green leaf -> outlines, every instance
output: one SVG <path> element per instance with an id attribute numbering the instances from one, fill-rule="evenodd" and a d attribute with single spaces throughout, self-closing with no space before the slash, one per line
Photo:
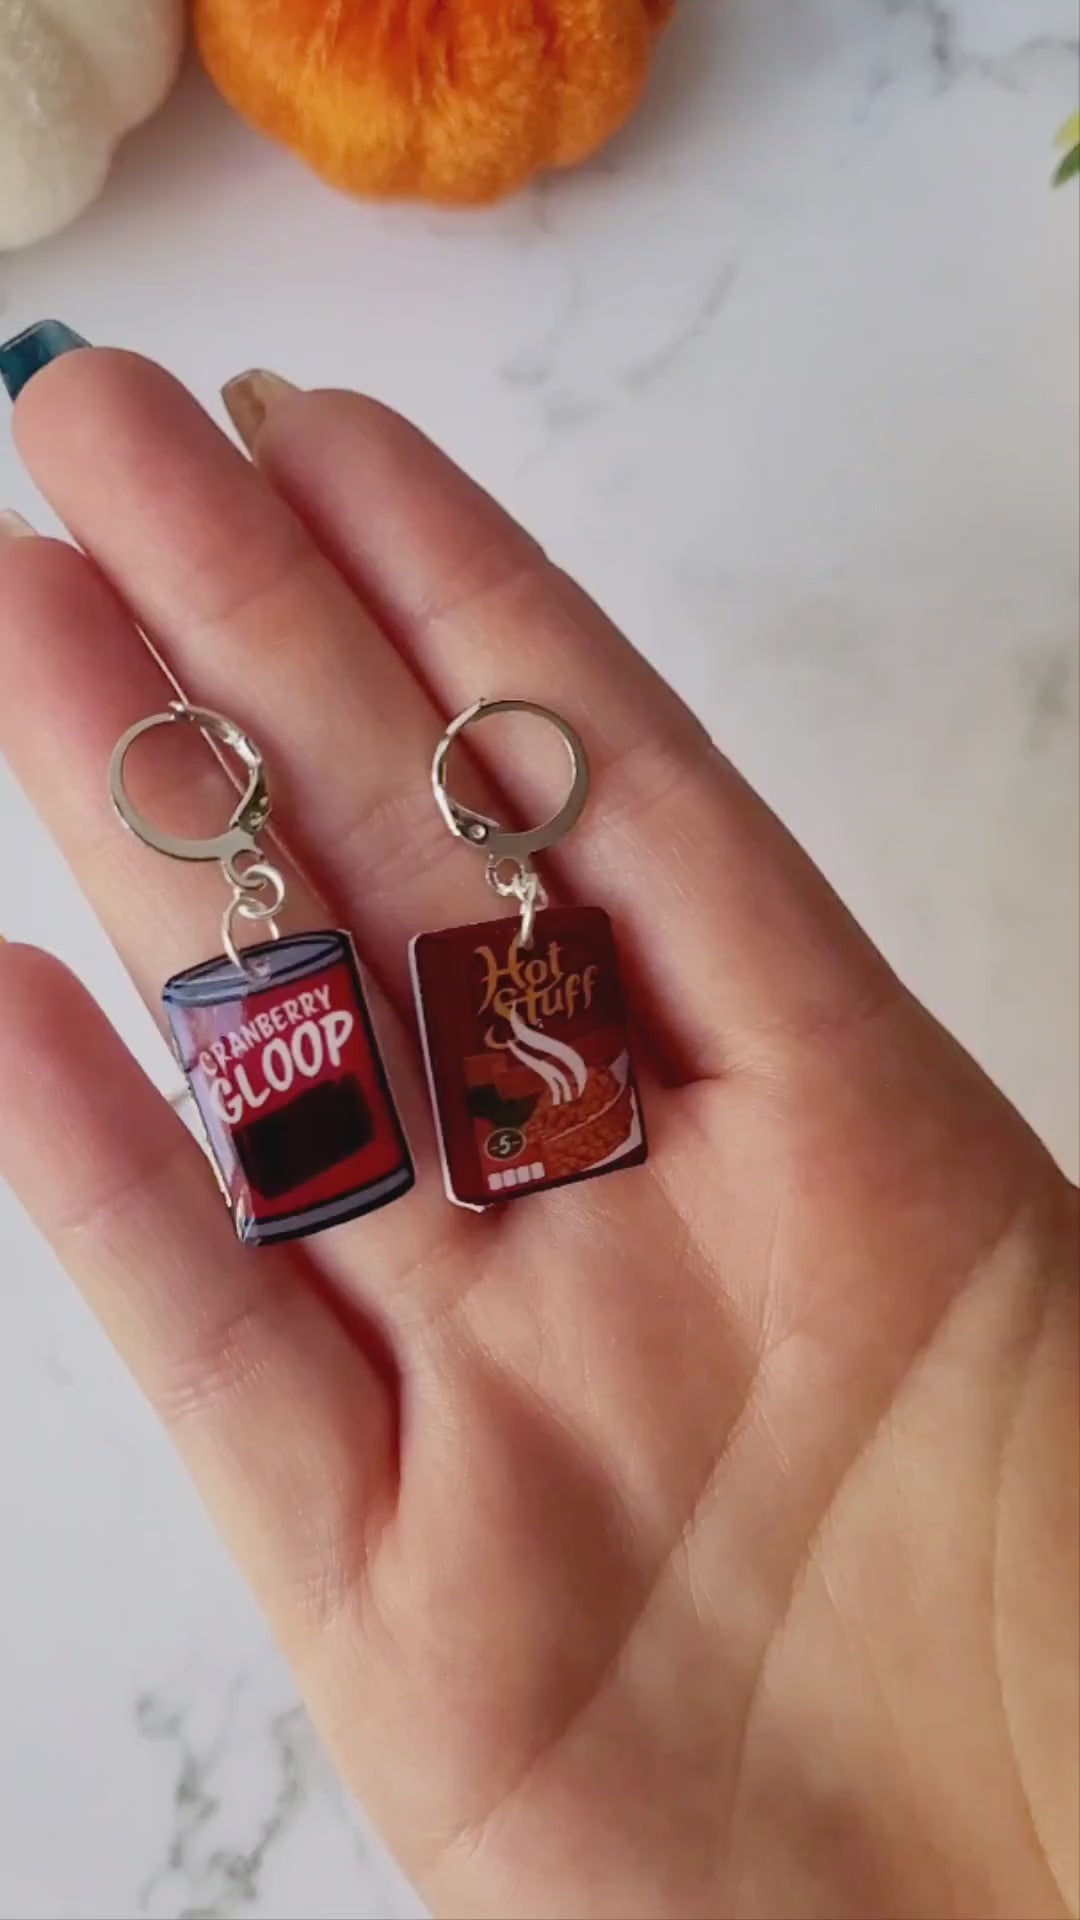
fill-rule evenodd
<path id="1" fill-rule="evenodd" d="M 1066 121 L 1055 137 L 1055 145 L 1061 149 L 1069 149 L 1080 146 L 1080 109 Z"/>
<path id="2" fill-rule="evenodd" d="M 1055 187 L 1064 185 L 1068 180 L 1080 174 L 1080 144 L 1065 155 L 1055 172 L 1052 180 Z"/>

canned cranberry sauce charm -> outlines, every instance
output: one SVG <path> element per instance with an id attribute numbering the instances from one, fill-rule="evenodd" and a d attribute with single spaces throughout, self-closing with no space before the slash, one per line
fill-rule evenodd
<path id="1" fill-rule="evenodd" d="M 414 988 L 447 1193 L 453 1203 L 475 1209 L 645 1162 L 647 1146 L 630 1051 L 611 922 L 597 907 L 551 907 L 531 856 L 556 844 L 579 820 L 590 786 L 587 756 L 579 735 L 562 717 L 530 701 L 481 701 L 453 720 L 436 751 L 432 768 L 433 795 L 450 831 L 487 855 L 487 880 L 497 895 L 518 901 L 520 916 L 418 935 L 409 948 Z M 453 743 L 469 725 L 491 716 L 513 712 L 533 715 L 556 727 L 568 752 L 573 777 L 570 792 L 561 809 L 542 826 L 519 834 L 453 800 L 447 789 L 447 765 Z"/>
<path id="2" fill-rule="evenodd" d="M 114 751 L 109 778 L 111 799 L 122 821 L 145 843 L 174 859 L 219 862 L 233 893 L 220 923 L 224 954 L 170 978 L 162 992 L 171 1031 L 239 1239 L 253 1245 L 314 1234 L 391 1202 L 415 1184 L 412 1162 L 377 1047 L 350 935 L 333 930 L 280 937 L 276 922 L 287 892 L 281 871 L 261 855 L 256 837 L 268 822 L 272 804 L 261 755 L 250 737 L 223 715 L 179 701 L 127 730 Z M 124 785 L 125 757 L 136 740 L 158 726 L 190 723 L 236 755 L 248 773 L 248 785 L 223 834 L 204 840 L 183 839 L 158 831 L 134 809 Z M 236 920 L 265 923 L 270 940 L 240 950 Z"/>

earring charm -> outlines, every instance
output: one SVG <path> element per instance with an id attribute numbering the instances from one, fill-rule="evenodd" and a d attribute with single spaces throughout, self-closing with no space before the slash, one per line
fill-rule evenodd
<path id="1" fill-rule="evenodd" d="M 264 759 L 248 733 L 223 715 L 179 701 L 128 729 L 114 749 L 109 774 L 110 797 L 121 820 L 142 842 L 174 860 L 219 863 L 230 890 L 221 923 L 222 955 L 172 976 L 162 993 L 175 1049 L 196 1106 L 218 1179 L 241 1241 L 254 1245 L 310 1235 L 389 1203 L 415 1183 L 412 1162 L 373 1031 L 353 942 L 347 932 L 330 930 L 282 935 L 277 922 L 288 897 L 285 876 L 258 844 L 272 811 Z M 125 785 L 125 758 L 135 742 L 161 726 L 191 724 L 237 757 L 247 777 L 245 789 L 222 834 L 199 840 L 161 832 L 134 807 Z M 239 945 L 242 927 L 262 924 L 270 938 L 251 946 Z"/>
<path id="2" fill-rule="evenodd" d="M 601 908 L 551 906 L 533 857 L 555 847 L 581 818 L 589 792 L 589 765 L 581 736 L 563 717 L 531 701 L 479 701 L 450 723 L 435 752 L 431 775 L 435 800 L 451 833 L 486 856 L 486 880 L 499 897 L 516 901 L 518 916 L 418 935 L 409 949 L 414 989 L 448 1196 L 456 1204 L 475 1209 L 643 1163 L 648 1152 L 631 1054 L 611 922 Z M 448 786 L 451 749 L 467 728 L 492 716 L 521 712 L 544 720 L 559 732 L 570 762 L 571 785 L 562 806 L 542 825 L 518 833 L 453 799 Z"/>

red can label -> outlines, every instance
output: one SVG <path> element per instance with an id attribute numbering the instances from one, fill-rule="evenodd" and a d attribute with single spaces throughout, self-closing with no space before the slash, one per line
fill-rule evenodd
<path id="1" fill-rule="evenodd" d="M 177 1051 L 191 1088 L 240 1238 L 251 1244 L 308 1235 L 389 1202 L 414 1184 L 412 1164 L 374 1038 L 351 941 L 347 934 L 333 932 L 294 936 L 247 950 L 243 973 L 223 957 L 171 979 L 163 994 Z"/>
<path id="2" fill-rule="evenodd" d="M 538 915 L 532 947 L 521 949 L 515 917 L 421 935 L 411 945 L 413 974 L 448 1194 L 457 1204 L 477 1208 L 644 1162 L 647 1149 L 631 1057 L 611 923 L 603 911 L 591 908 L 548 908 Z"/>

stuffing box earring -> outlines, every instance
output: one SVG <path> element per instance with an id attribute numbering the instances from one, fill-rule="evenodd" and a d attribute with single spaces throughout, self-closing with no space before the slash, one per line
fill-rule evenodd
<path id="1" fill-rule="evenodd" d="M 231 891 L 221 922 L 222 955 L 171 977 L 162 993 L 175 1050 L 188 1082 L 239 1239 L 253 1245 L 310 1235 L 386 1204 L 406 1192 L 415 1182 L 411 1158 L 377 1047 L 352 940 L 347 933 L 333 930 L 281 935 L 276 921 L 286 902 L 286 882 L 278 866 L 259 848 L 258 837 L 270 819 L 271 798 L 263 760 L 252 738 L 225 716 L 180 701 L 129 728 L 115 747 L 109 774 L 110 797 L 123 823 L 148 846 L 179 861 L 219 863 Z M 234 755 L 247 775 L 246 789 L 221 835 L 190 840 L 159 831 L 134 808 L 125 785 L 125 758 L 136 741 L 156 728 L 187 723 L 199 728 L 212 744 Z M 263 925 L 270 939 L 240 947 L 242 923 Z"/>
<path id="2" fill-rule="evenodd" d="M 648 1153 L 629 1043 L 611 922 L 601 908 L 551 906 L 532 857 L 555 846 L 578 822 L 588 797 L 590 768 L 578 733 L 559 715 L 530 701 L 480 701 L 452 722 L 436 749 L 432 769 L 433 796 L 451 833 L 487 856 L 487 881 L 496 893 L 517 903 L 518 915 L 416 936 L 410 949 L 414 988 L 448 1197 L 474 1210 L 644 1162 Z M 518 833 L 452 799 L 447 785 L 451 749 L 467 727 L 507 712 L 531 714 L 556 728 L 570 761 L 571 788 L 561 808 L 544 825 Z"/>

